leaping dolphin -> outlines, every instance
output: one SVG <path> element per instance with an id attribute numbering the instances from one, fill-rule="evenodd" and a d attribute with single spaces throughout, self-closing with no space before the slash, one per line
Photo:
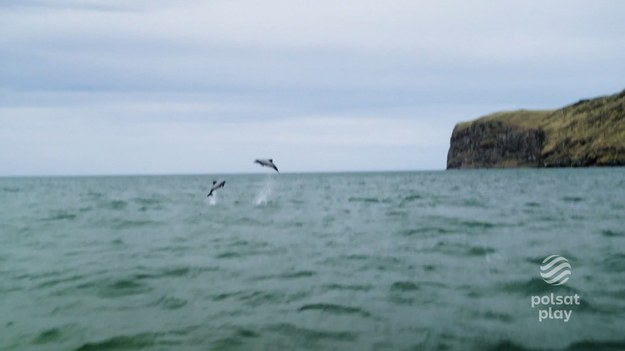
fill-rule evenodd
<path id="1" fill-rule="evenodd" d="M 211 187 L 209 194 L 206 196 L 208 197 L 212 196 L 214 191 L 225 186 L 226 181 L 225 180 L 217 181 L 219 180 L 214 180 L 212 183 L 212 189 Z"/>
<path id="2" fill-rule="evenodd" d="M 275 164 L 274 164 L 272 159 L 257 159 L 253 162 L 262 165 L 260 166 L 268 167 L 273 169 L 277 172 L 279 173 L 279 171 Z"/>

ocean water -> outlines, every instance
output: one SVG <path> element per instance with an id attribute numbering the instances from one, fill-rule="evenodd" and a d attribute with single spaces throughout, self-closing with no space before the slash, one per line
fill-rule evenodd
<path id="1" fill-rule="evenodd" d="M 50 178 L 0 178 L 0 350 L 534 350 L 625 350 L 625 168 L 603 169 L 549 169 L 381 173 L 223 175 L 228 184 L 214 198 L 206 198 L 213 176 L 62 177 Z M 552 307 L 572 310 L 569 321 L 551 319 L 539 321 L 540 306 L 531 307 L 532 296 L 579 295 L 580 305 Z M 539 274 L 543 258 L 556 254 L 565 257 L 571 264 L 571 278 L 561 286 L 548 285 Z"/>

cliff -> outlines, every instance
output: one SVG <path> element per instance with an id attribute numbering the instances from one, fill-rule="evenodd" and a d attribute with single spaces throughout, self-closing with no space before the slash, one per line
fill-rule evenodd
<path id="1" fill-rule="evenodd" d="M 463 168 L 547 167 L 625 166 L 625 91 L 618 94 L 581 101 L 557 110 L 500 112 L 471 121 L 457 124 L 452 133 L 447 162 L 447 169 Z"/>

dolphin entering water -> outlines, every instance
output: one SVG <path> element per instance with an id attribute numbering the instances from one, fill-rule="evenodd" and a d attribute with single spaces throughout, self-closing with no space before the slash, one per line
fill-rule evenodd
<path id="1" fill-rule="evenodd" d="M 268 167 L 273 169 L 277 172 L 280 173 L 278 169 L 275 164 L 274 164 L 272 159 L 257 159 L 253 162 L 262 165 L 260 166 Z"/>
<path id="2" fill-rule="evenodd" d="M 212 184 L 212 189 L 211 187 L 209 194 L 206 196 L 208 197 L 212 196 L 213 192 L 216 190 L 225 186 L 225 180 L 217 181 L 219 180 L 214 180 Z"/>

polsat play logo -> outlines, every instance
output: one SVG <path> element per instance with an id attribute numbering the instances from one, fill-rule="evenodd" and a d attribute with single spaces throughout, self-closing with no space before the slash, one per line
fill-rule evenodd
<path id="1" fill-rule="evenodd" d="M 540 274 L 544 281 L 549 284 L 556 286 L 562 285 L 568 281 L 571 275 L 571 266 L 566 258 L 558 255 L 552 255 L 545 258 L 542 262 L 540 269 Z"/>
<path id="2" fill-rule="evenodd" d="M 538 321 L 541 322 L 548 320 L 559 320 L 566 323 L 571 319 L 574 309 L 581 304 L 581 297 L 576 293 L 572 295 L 562 295 L 552 292 L 547 295 L 541 296 L 531 296 L 530 304 L 532 309 L 538 309 Z M 565 284 L 569 279 L 571 275 L 571 265 L 567 259 L 558 255 L 552 255 L 545 258 L 540 266 L 540 274 L 543 280 L 547 283 L 554 286 L 559 286 Z"/>

